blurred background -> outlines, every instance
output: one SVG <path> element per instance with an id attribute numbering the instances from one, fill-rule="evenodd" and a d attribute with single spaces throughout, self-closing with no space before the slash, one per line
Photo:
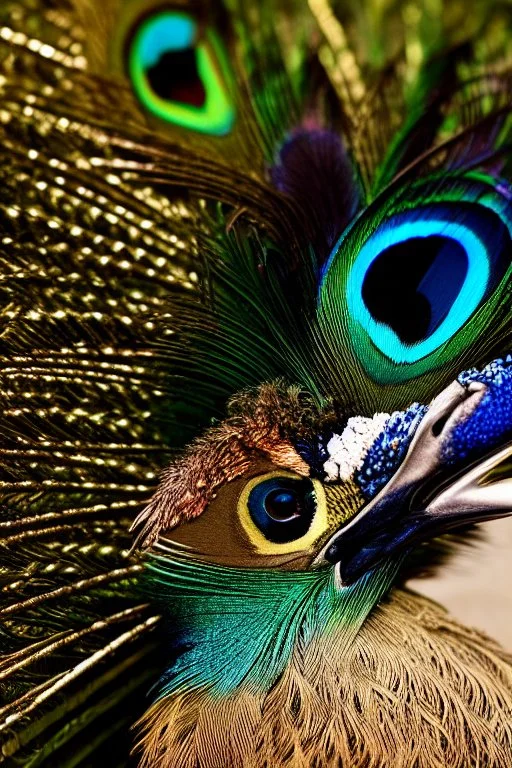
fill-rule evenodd
<path id="1" fill-rule="evenodd" d="M 485 631 L 512 652 L 512 518 L 486 523 L 482 530 L 486 535 L 483 541 L 471 549 L 464 548 L 442 569 L 440 575 L 432 579 L 410 580 L 409 586 L 439 602 L 447 608 L 452 615 L 466 624 Z"/>

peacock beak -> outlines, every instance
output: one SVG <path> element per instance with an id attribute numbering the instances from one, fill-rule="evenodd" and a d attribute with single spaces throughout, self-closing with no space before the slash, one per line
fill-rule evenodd
<path id="1" fill-rule="evenodd" d="M 455 528 L 506 516 L 512 514 L 512 423 L 507 424 L 512 408 L 509 387 L 491 387 L 479 381 L 474 381 L 465 387 L 455 381 L 436 398 L 419 426 L 401 466 L 383 489 L 327 542 L 316 562 L 337 563 L 343 583 L 351 584 L 383 560 L 409 550 L 418 544 Z"/>

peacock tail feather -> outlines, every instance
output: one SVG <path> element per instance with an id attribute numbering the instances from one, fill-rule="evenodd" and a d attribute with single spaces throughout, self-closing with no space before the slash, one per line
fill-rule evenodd
<path id="1" fill-rule="evenodd" d="M 207 637 L 211 627 L 199 609 L 213 599 L 217 613 L 227 614 L 218 591 L 234 575 L 218 565 L 195 567 L 179 559 L 149 558 L 150 585 L 140 586 L 147 556 L 133 549 L 132 524 L 139 517 L 139 544 L 153 544 L 164 522 L 147 518 L 161 472 L 171 460 L 188 461 L 184 500 L 197 465 L 181 449 L 209 427 L 221 444 L 227 436 L 219 422 L 231 413 L 230 436 L 240 430 L 240 412 L 254 407 L 248 400 L 226 406 L 234 394 L 274 381 L 284 400 L 267 391 L 267 406 L 295 425 L 305 445 L 316 427 L 343 417 L 403 411 L 414 402 L 426 403 L 464 369 L 481 367 L 511 348 L 509 247 L 512 235 L 511 168 L 511 10 L 507 4 L 444 2 L 285 0 L 194 2 L 168 6 L 134 0 L 5 0 L 0 7 L 0 613 L 0 764 L 33 767 L 127 766 L 133 739 L 130 728 L 155 698 L 148 691 L 160 675 L 166 639 L 159 617 L 171 561 L 177 574 L 172 585 L 179 630 L 195 593 L 194 630 Z M 370 258 L 384 242 L 391 249 L 401 228 L 419 224 L 427 234 L 433 223 L 450 217 L 456 205 L 455 233 L 481 245 L 469 276 L 480 292 L 473 307 L 467 298 L 436 341 L 413 358 L 395 336 L 384 338 L 362 306 L 346 303 L 362 284 Z M 294 574 L 275 574 L 251 616 L 254 630 L 269 613 L 302 605 L 303 613 L 291 611 L 287 654 L 272 657 L 271 638 L 261 638 L 262 657 L 249 642 L 221 692 L 232 692 L 242 677 L 255 683 L 247 697 L 264 696 L 254 680 L 274 684 L 289 662 L 300 666 L 289 638 L 315 607 L 328 625 L 332 586 L 325 572 Z M 153 66 L 147 40 L 156 47 L 170 24 L 177 41 L 200 38 L 197 57 L 201 87 L 186 104 L 148 91 L 143 74 Z M 333 628 L 347 644 L 396 576 L 397 562 L 363 589 L 353 587 L 361 608 Z M 186 698 L 186 688 L 215 663 L 221 668 L 240 649 L 228 643 L 215 659 L 182 654 L 176 677 L 163 683 Z M 503 652 L 481 650 L 472 636 L 460 638 L 460 654 L 472 654 L 487 676 L 508 681 Z M 261 455 L 293 463 L 286 445 L 269 446 L 270 427 L 253 441 Z M 262 592 L 261 582 L 238 578 L 239 601 Z M 450 676 L 464 689 L 459 656 L 450 658 Z M 354 668 L 360 669 L 365 649 L 352 644 Z M 398 596 L 387 610 L 399 612 L 410 597 Z M 300 746 L 305 766 L 312 757 L 310 741 Z M 476 739 L 461 756 L 475 755 L 483 745 Z M 187 765 L 178 739 L 176 765 Z M 344 755 L 363 767 L 367 755 Z M 228 456 L 245 466 L 239 447 Z M 225 637 L 237 623 L 236 605 Z M 280 765 L 274 753 L 264 765 Z"/>

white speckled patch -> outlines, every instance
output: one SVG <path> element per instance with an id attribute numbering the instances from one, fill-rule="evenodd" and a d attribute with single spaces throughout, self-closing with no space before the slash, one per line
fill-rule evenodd
<path id="1" fill-rule="evenodd" d="M 324 463 L 323 467 L 326 474 L 326 481 L 331 482 L 347 480 L 353 477 L 354 473 L 361 468 L 368 451 L 384 428 L 386 423 L 390 417 L 389 413 L 379 413 L 371 417 L 353 417 L 349 418 L 342 434 L 333 434 L 326 447 L 330 458 Z"/>

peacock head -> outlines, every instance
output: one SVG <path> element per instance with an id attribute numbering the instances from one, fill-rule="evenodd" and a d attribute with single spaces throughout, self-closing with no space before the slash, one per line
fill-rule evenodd
<path id="1" fill-rule="evenodd" d="M 312 610 L 317 628 L 334 616 L 352 626 L 362 622 L 402 569 L 435 557 L 460 530 L 512 512 L 510 469 L 512 430 L 512 356 L 508 355 L 512 214 L 508 186 L 483 174 L 460 172 L 397 182 L 356 213 L 345 207 L 345 228 L 323 257 L 318 245 L 313 258 L 276 252 L 263 258 L 251 251 L 251 230 L 244 223 L 219 234 L 218 253 L 211 257 L 212 303 L 198 321 L 198 306 L 183 312 L 185 329 L 172 350 L 183 372 L 202 379 L 205 395 L 233 381 L 261 382 L 268 370 L 283 378 L 247 388 L 231 399 L 226 418 L 202 433 L 163 474 L 160 487 L 135 523 L 139 544 L 150 551 L 149 570 L 157 582 L 185 592 L 199 588 L 217 601 L 238 598 L 247 608 L 249 579 L 259 606 L 275 609 L 280 589 L 267 586 L 274 578 L 297 597 L 286 621 L 291 630 L 270 646 L 273 656 L 263 676 L 249 653 L 246 672 L 267 684 L 281 671 L 294 635 Z M 317 159 L 319 177 L 336 163 L 345 179 L 351 166 L 340 141 L 327 131 L 295 133 L 281 152 L 271 175 L 279 189 L 298 195 L 296 183 L 306 158 Z M 304 598 L 304 588 L 317 595 L 321 584 L 330 598 L 319 612 L 314 597 Z M 258 618 L 258 628 L 270 631 L 277 625 Z"/>
<path id="2" fill-rule="evenodd" d="M 512 356 L 491 362 L 484 369 L 463 372 L 428 405 L 413 403 L 406 410 L 363 416 L 342 416 L 342 406 L 331 401 L 319 407 L 308 393 L 277 381 L 231 399 L 228 419 L 210 429 L 163 473 L 160 487 L 136 523 L 142 547 L 165 551 L 174 548 L 177 554 L 228 567 L 273 568 L 296 571 L 334 566 L 340 587 L 350 585 L 390 559 L 401 558 L 418 545 L 456 529 L 511 513 L 508 473 L 512 433 Z"/>
<path id="3" fill-rule="evenodd" d="M 343 414 L 344 403 L 326 399 L 321 405 L 304 390 L 277 381 L 238 395 L 229 402 L 228 417 L 195 440 L 180 458 L 164 471 L 158 491 L 136 522 L 141 547 L 148 549 L 147 581 L 153 597 L 174 620 L 176 659 L 161 680 L 160 696 L 199 686 L 227 696 L 242 686 L 269 690 L 286 666 L 297 642 L 310 642 L 326 633 L 343 630 L 348 642 L 404 569 L 417 569 L 436 559 L 457 532 L 480 522 L 511 514 L 512 362 L 511 356 L 462 373 L 428 405 L 414 403 L 404 410 L 367 416 Z"/>

